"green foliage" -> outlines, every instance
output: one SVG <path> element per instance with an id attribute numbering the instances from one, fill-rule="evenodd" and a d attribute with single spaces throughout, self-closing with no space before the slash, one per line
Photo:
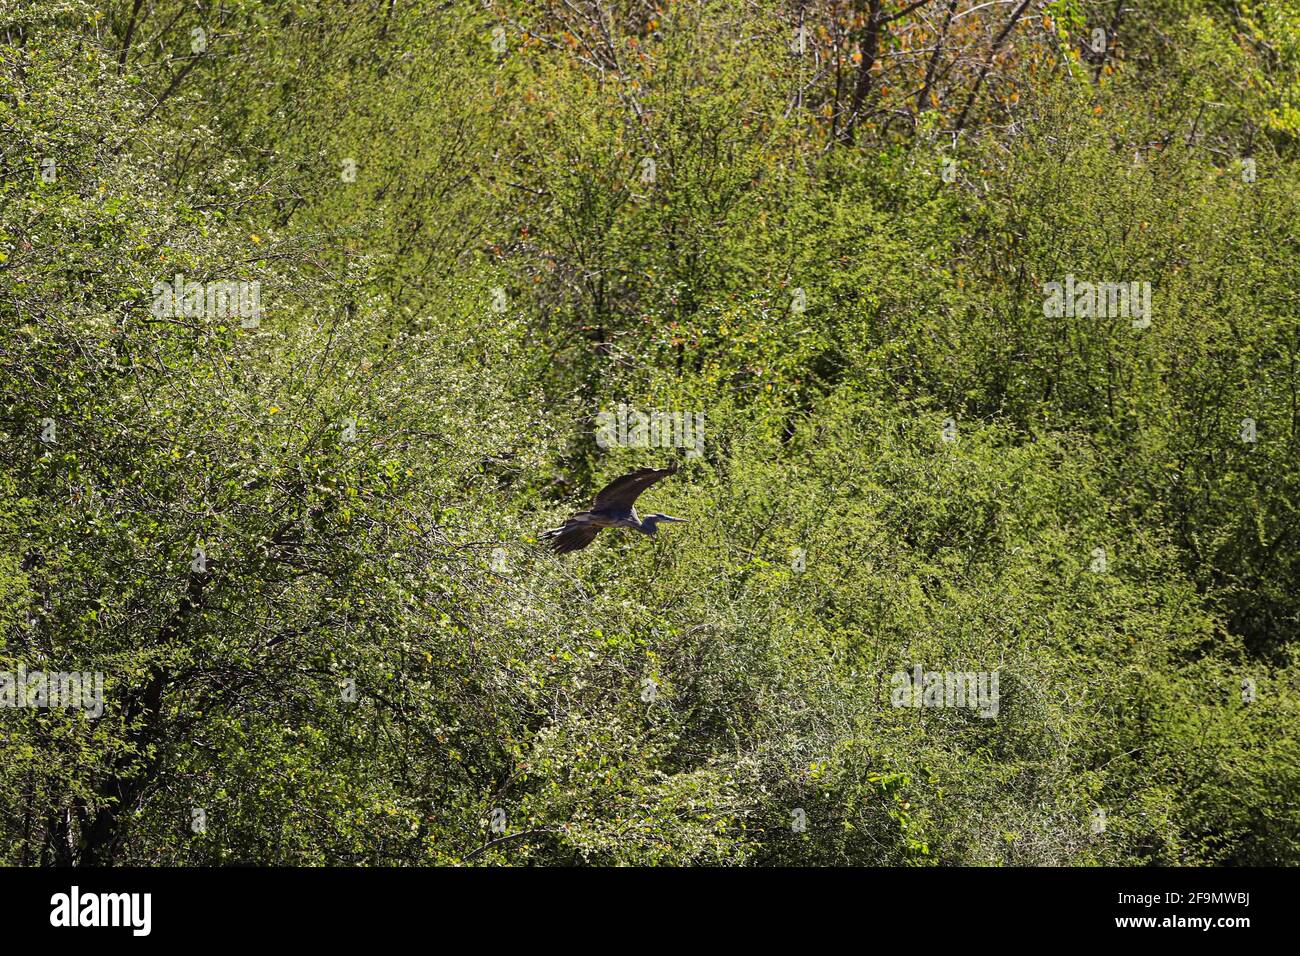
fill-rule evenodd
<path id="1" fill-rule="evenodd" d="M 822 69 L 791 53 L 788 12 L 705 2 L 589 4 L 352 3 L 90 4 L 16 3 L 0 19 L 0 670 L 103 672 L 105 713 L 0 708 L 0 864 L 1184 865 L 1300 863 L 1298 443 L 1296 19 L 1284 3 L 1164 2 L 1118 25 L 1115 57 L 1093 63 L 1078 54 L 1098 5 L 1059 2 L 994 51 L 964 130 L 952 128 L 976 79 L 951 62 L 931 104 L 896 101 L 883 87 L 924 82 L 931 10 L 889 26 L 890 64 L 852 138 L 841 134 L 866 26 L 809 6 Z M 563 560 L 539 550 L 535 536 L 619 473 L 673 456 L 683 465 L 641 504 L 690 519 L 649 539 L 615 530 Z M 594 420 L 617 405 L 705 413 L 703 452 L 597 447 Z M 1067 277 L 1151 282 L 1154 320 L 1045 314 L 1043 285 Z M 915 669 L 999 674 L 998 713 L 896 705 L 894 676 Z M 260 283 L 261 321 L 155 311 L 156 283 L 190 280 Z M 944 41 L 982 63 L 1005 13 L 972 11 Z"/>

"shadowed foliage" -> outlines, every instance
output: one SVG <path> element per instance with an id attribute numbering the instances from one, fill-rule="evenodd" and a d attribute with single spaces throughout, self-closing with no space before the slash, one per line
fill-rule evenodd
<path id="1" fill-rule="evenodd" d="M 812 1 L 800 4 L 695 0 L 11 1 L 0 5 L 0 809 L 0 864 L 569 865 L 573 864 L 1216 865 L 1300 863 L 1300 299 L 1294 282 L 1300 215 L 1300 28 L 1292 4 L 1259 0 Z M 564 559 L 539 546 L 539 529 L 560 525 L 555 551 L 580 549 L 600 529 L 568 515 L 597 488 L 594 510 L 628 508 L 654 482 L 649 501 L 690 523 L 653 537 L 621 532 Z M 102 673 L 105 710 L 9 705 L 19 674 Z M 997 714 L 899 694 L 900 681 L 924 673 L 998 676 Z M 1048 307 L 1048 286 L 1146 283 L 1151 311 Z M 617 407 L 704 423 L 690 444 L 652 427 L 598 442 L 601 414 Z"/>

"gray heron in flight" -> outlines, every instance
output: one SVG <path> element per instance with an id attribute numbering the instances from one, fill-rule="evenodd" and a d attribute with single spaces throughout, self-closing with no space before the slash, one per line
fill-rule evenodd
<path id="1" fill-rule="evenodd" d="M 603 528 L 631 528 L 647 535 L 656 535 L 658 522 L 684 522 L 688 520 L 659 513 L 649 514 L 644 519 L 638 516 L 634 506 L 636 499 L 653 484 L 677 471 L 677 463 L 665 469 L 642 468 L 614 479 L 597 494 L 589 510 L 571 515 L 560 527 L 545 531 L 538 537 L 560 555 L 585 548 Z"/>

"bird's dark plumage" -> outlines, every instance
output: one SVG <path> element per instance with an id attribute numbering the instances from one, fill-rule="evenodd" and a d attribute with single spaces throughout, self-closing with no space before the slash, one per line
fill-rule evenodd
<path id="1" fill-rule="evenodd" d="M 642 468 L 616 478 L 598 492 L 589 510 L 571 515 L 560 527 L 543 532 L 538 538 L 560 555 L 585 548 L 604 527 L 628 527 L 640 530 L 647 534 L 655 534 L 655 518 L 672 521 L 683 521 L 666 516 L 650 516 L 643 522 L 636 514 L 634 503 L 642 493 L 656 482 L 675 473 L 679 468 L 675 462 L 667 469 Z"/>
<path id="2" fill-rule="evenodd" d="M 631 508 L 642 493 L 656 482 L 675 473 L 677 469 L 676 463 L 666 469 L 642 468 L 615 479 L 605 486 L 596 496 L 592 505 L 592 511 L 615 507 Z"/>
<path id="3" fill-rule="evenodd" d="M 582 549 L 592 542 L 603 527 L 579 522 L 580 515 L 575 515 L 566 520 L 565 524 L 559 528 L 546 531 L 541 535 L 541 539 L 546 541 L 556 554 L 563 554 Z"/>

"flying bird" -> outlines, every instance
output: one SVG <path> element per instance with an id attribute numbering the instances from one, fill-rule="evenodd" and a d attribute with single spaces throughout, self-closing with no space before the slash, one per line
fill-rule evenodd
<path id="1" fill-rule="evenodd" d="M 614 479 L 597 494 L 589 510 L 571 515 L 560 527 L 545 531 L 538 537 L 560 555 L 585 548 L 603 528 L 631 528 L 647 535 L 655 535 L 660 522 L 683 522 L 687 520 L 660 513 L 649 514 L 644 519 L 638 516 L 634 506 L 636 499 L 653 484 L 677 471 L 677 463 L 665 469 L 642 468 Z"/>

